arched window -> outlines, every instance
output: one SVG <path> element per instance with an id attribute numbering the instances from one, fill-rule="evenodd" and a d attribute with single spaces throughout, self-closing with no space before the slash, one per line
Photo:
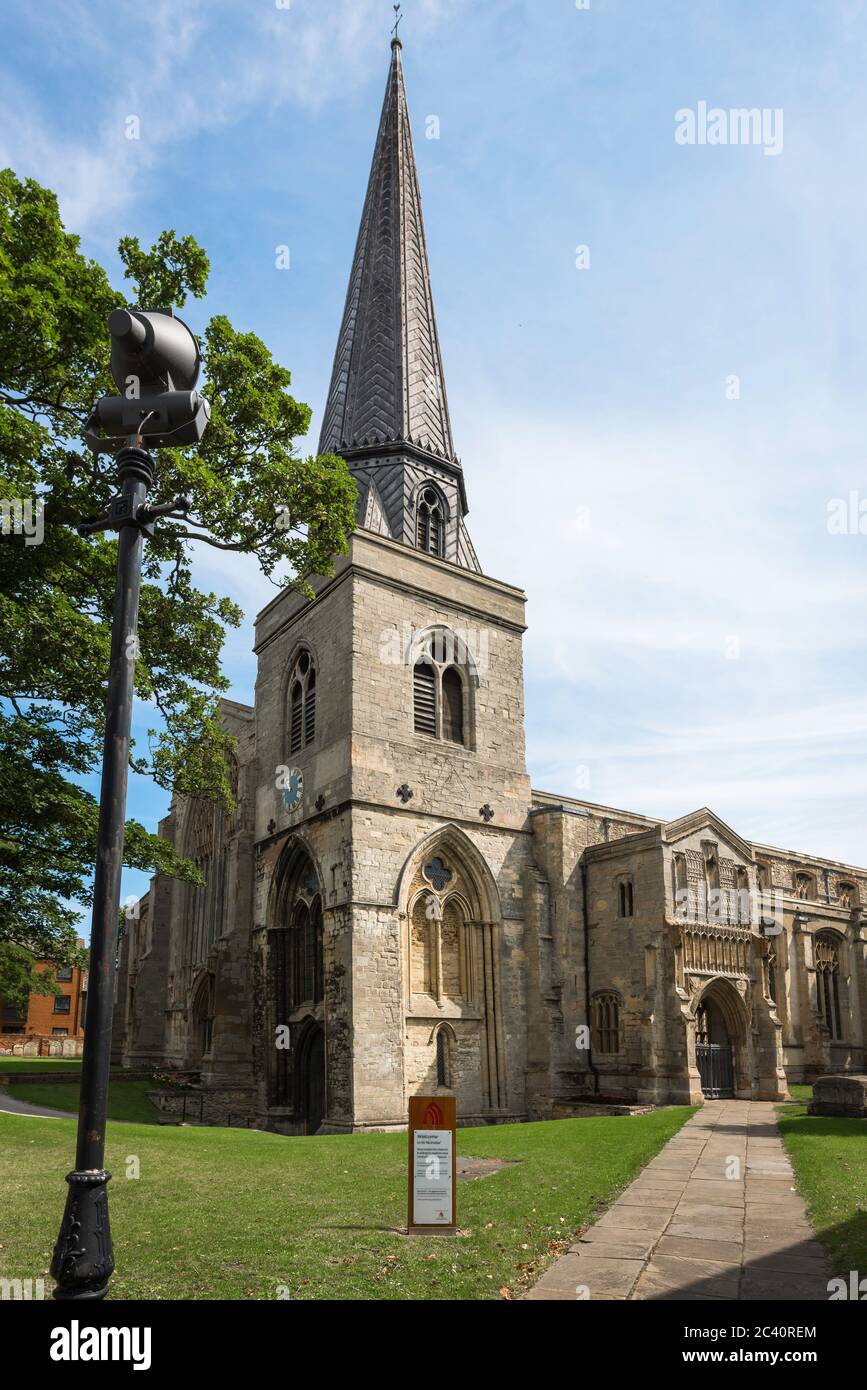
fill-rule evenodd
<path id="1" fill-rule="evenodd" d="M 322 959 L 323 939 L 321 901 L 317 894 L 311 903 L 299 901 L 293 910 L 289 939 L 287 993 L 284 997 L 285 1006 L 290 1013 L 303 1006 L 315 1007 L 323 998 Z"/>
<path id="2" fill-rule="evenodd" d="M 768 947 L 767 962 L 767 971 L 768 993 L 772 1001 L 777 1004 L 777 958 L 775 945 L 771 942 Z"/>
<path id="3" fill-rule="evenodd" d="M 440 1028 L 436 1036 L 436 1078 L 438 1087 L 446 1087 L 450 1086 L 449 1073 L 448 1042 L 445 1029 Z"/>
<path id="4" fill-rule="evenodd" d="M 632 880 L 628 878 L 623 878 L 618 881 L 618 914 L 620 918 L 632 917 L 634 913 L 634 890 Z"/>
<path id="5" fill-rule="evenodd" d="M 592 1042 L 594 1051 L 600 1055 L 615 1055 L 621 1051 L 620 1030 L 620 999 L 614 992 L 606 992 L 595 995 L 592 1004 Z"/>
<path id="6" fill-rule="evenodd" d="M 314 741 L 316 730 L 316 674 L 312 656 L 305 649 L 297 656 L 289 681 L 289 752 L 295 755 Z"/>
<path id="7" fill-rule="evenodd" d="M 858 899 L 856 886 L 850 882 L 839 882 L 837 890 L 837 895 L 840 906 L 850 910 L 854 908 L 858 905 Z"/>
<path id="8" fill-rule="evenodd" d="M 804 873 L 797 873 L 795 876 L 795 891 L 796 897 L 800 900 L 815 900 L 816 896 L 816 881 L 812 874 Z"/>
<path id="9" fill-rule="evenodd" d="M 689 900 L 686 857 L 683 853 L 678 852 L 673 854 L 673 874 L 675 911 L 677 915 L 686 917 L 689 913 Z"/>
<path id="10" fill-rule="evenodd" d="M 195 1060 L 201 1060 L 210 1052 L 212 1044 L 214 1011 L 214 977 L 209 973 L 200 983 L 193 1006 L 193 1056 Z"/>
<path id="11" fill-rule="evenodd" d="M 419 496 L 417 511 L 417 546 L 420 550 L 442 558 L 444 554 L 445 524 L 443 503 L 439 493 L 433 488 L 429 487 L 422 490 Z"/>
<path id="12" fill-rule="evenodd" d="M 438 629 L 427 636 L 413 666 L 413 720 L 415 732 L 455 744 L 466 745 L 472 705 L 468 697 L 470 661 L 465 641 L 447 629 Z M 465 661 L 467 669 L 460 669 Z"/>
<path id="13" fill-rule="evenodd" d="M 436 935 L 441 909 L 435 896 L 430 893 L 421 893 L 416 901 L 411 914 L 410 989 L 413 994 L 434 994 L 437 986 L 435 956 Z"/>
<path id="14" fill-rule="evenodd" d="M 819 934 L 815 939 L 815 958 L 818 1010 L 820 1018 L 834 1041 L 842 1040 L 840 996 L 840 977 L 839 944 L 836 938 L 828 934 Z"/>
<path id="15" fill-rule="evenodd" d="M 463 682 L 457 668 L 451 667 L 443 673 L 442 680 L 443 711 L 442 724 L 442 735 L 444 740 L 459 743 L 464 743 L 463 686 Z"/>

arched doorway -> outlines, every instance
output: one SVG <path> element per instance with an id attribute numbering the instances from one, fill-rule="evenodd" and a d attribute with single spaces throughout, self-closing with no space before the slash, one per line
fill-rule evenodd
<path id="1" fill-rule="evenodd" d="M 315 1134 L 321 1126 L 326 1112 L 326 1058 L 324 1024 L 324 926 L 319 876 L 304 845 L 294 841 L 284 854 L 275 883 L 271 925 L 267 935 L 267 962 L 270 1003 L 270 1036 L 279 1038 L 277 1046 L 269 1050 L 269 1108 L 280 1112 L 279 1120 L 294 1133 Z"/>
<path id="2" fill-rule="evenodd" d="M 313 1135 L 317 1133 L 325 1117 L 326 1095 L 325 1037 L 322 1027 L 317 1023 L 313 1023 L 304 1035 L 299 1052 L 298 1079 L 297 1093 L 300 1097 L 306 1134 Z"/>
<path id="3" fill-rule="evenodd" d="M 710 1099 L 734 1098 L 735 1092 L 732 1042 L 723 1012 L 711 994 L 705 996 L 696 1011 L 696 1059 L 704 1097 Z"/>
<path id="4" fill-rule="evenodd" d="M 200 979 L 195 988 L 191 1012 L 191 1026 L 189 1038 L 188 1061 L 191 1067 L 198 1068 L 211 1050 L 212 1043 L 214 1012 L 214 976 L 207 971 Z"/>

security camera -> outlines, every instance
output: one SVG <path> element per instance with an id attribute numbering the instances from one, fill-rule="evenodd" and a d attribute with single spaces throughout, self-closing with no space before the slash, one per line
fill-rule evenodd
<path id="1" fill-rule="evenodd" d="M 143 311 L 118 308 L 109 315 L 108 326 L 112 341 L 110 371 L 121 395 L 102 398 L 98 401 L 84 431 L 87 443 L 93 451 L 116 451 L 132 437 L 149 446 L 196 444 L 201 439 L 211 414 L 208 402 L 195 389 L 202 363 L 197 340 L 185 323 L 169 311 Z"/>

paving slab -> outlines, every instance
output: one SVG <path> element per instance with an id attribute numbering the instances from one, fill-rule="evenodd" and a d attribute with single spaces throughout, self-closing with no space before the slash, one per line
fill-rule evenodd
<path id="1" fill-rule="evenodd" d="M 584 1232 L 579 1238 L 578 1244 L 595 1244 L 615 1248 L 619 1251 L 628 1250 L 635 1253 L 628 1256 L 644 1260 L 650 1255 L 657 1238 L 644 1231 L 639 1231 L 626 1228 L 602 1228 L 597 1225 Z"/>
<path id="2" fill-rule="evenodd" d="M 712 1240 L 697 1240 L 664 1234 L 655 1247 L 658 1254 L 675 1256 L 683 1258 L 703 1260 L 709 1263 L 716 1263 L 741 1269 L 741 1247 L 739 1242 Z"/>
<path id="3" fill-rule="evenodd" d="M 651 1232 L 659 1236 L 671 1220 L 672 1212 L 667 1208 L 637 1207 L 622 1207 L 616 1203 L 597 1223 L 600 1227 L 618 1229 L 626 1228 Z"/>
<path id="4" fill-rule="evenodd" d="M 633 1206 L 642 1208 L 667 1209 L 673 1212 L 681 1198 L 680 1189 L 663 1190 L 656 1188 L 650 1188 L 645 1190 L 629 1191 L 622 1193 L 618 1200 L 619 1205 L 625 1207 Z"/>

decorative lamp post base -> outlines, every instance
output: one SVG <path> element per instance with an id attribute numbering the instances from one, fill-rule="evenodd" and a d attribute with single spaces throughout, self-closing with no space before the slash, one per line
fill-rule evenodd
<path id="1" fill-rule="evenodd" d="M 53 1297 L 58 1300 L 98 1300 L 104 1298 L 115 1266 L 110 1230 L 106 1186 L 112 1175 L 103 1169 L 95 1171 L 72 1171 L 66 1178 L 69 1188 L 63 1220 L 52 1259 L 51 1273 L 57 1282 Z"/>

